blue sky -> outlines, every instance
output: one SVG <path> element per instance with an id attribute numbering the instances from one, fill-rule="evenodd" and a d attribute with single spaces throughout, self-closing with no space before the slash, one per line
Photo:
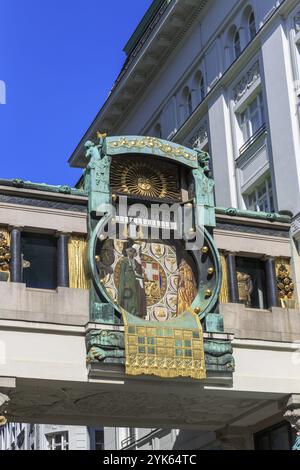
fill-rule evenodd
<path id="1" fill-rule="evenodd" d="M 104 102 L 125 59 L 122 49 L 152 1 L 150 0 L 0 0 L 0 79 L 5 81 L 7 90 L 6 105 L 0 105 L 0 178 L 22 178 L 29 181 L 74 185 L 80 175 L 80 170 L 70 169 L 67 160 Z"/>

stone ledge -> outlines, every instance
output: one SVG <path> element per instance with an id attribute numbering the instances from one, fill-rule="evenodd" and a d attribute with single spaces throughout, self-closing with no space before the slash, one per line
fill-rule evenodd
<path id="1" fill-rule="evenodd" d="M 46 323 L 51 323 L 84 326 L 89 320 L 89 291 L 85 290 L 65 288 L 58 288 L 54 291 L 35 289 L 28 289 L 25 284 L 10 283 L 0 282 L 0 296 L 1 300 L 0 315 L 0 319 L 7 320 L 19 320 Z"/>
<path id="2" fill-rule="evenodd" d="M 225 331 L 233 333 L 236 339 L 250 339 L 285 342 L 293 342 L 300 341 L 300 314 L 298 310 L 275 308 L 268 310 L 251 309 L 247 308 L 242 304 L 220 304 L 220 313 L 223 314 Z"/>

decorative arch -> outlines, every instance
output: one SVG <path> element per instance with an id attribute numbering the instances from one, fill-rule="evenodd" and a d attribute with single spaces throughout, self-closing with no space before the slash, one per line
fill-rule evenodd
<path id="1" fill-rule="evenodd" d="M 228 41 L 230 45 L 230 47 L 232 58 L 233 61 L 237 59 L 240 55 L 242 51 L 240 33 L 238 28 L 236 25 L 232 25 L 229 29 L 228 34 Z"/>

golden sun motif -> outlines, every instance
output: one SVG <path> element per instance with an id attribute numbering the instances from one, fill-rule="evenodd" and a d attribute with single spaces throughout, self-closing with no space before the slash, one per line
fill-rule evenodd
<path id="1" fill-rule="evenodd" d="M 123 158 L 114 161 L 111 172 L 111 184 L 113 192 L 129 195 L 158 199 L 163 199 L 180 200 L 180 195 L 178 177 L 172 166 L 159 164 L 156 169 L 154 161 L 135 161 L 131 158 Z"/>

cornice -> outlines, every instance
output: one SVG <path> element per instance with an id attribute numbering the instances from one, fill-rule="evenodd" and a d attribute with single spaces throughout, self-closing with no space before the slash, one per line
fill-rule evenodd
<path id="1" fill-rule="evenodd" d="M 97 131 L 102 131 L 112 135 L 125 117 L 127 117 L 144 91 L 152 81 L 155 74 L 165 62 L 167 57 L 174 51 L 190 27 L 196 17 L 198 17 L 202 9 L 208 4 L 209 0 L 172 0 L 168 5 L 161 20 L 157 23 L 146 43 L 141 47 L 138 54 L 128 67 L 128 63 L 125 63 L 126 72 L 123 76 L 121 81 L 113 88 L 112 92 L 72 155 L 69 160 L 70 165 L 74 167 L 82 167 L 86 164 L 83 155 L 83 144 L 86 140 L 95 138 Z"/>

